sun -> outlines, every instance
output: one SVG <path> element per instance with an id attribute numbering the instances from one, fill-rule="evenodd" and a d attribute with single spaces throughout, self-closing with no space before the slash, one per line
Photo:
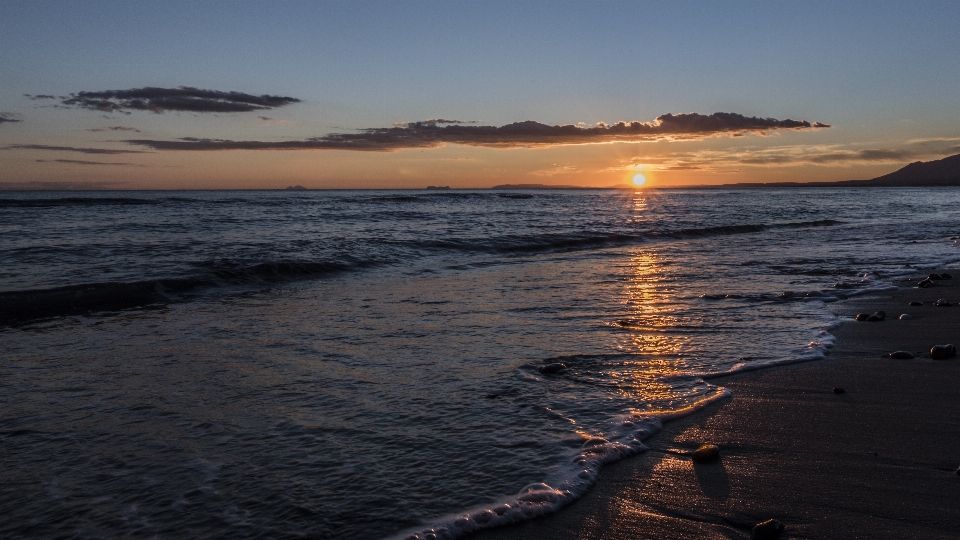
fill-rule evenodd
<path id="1" fill-rule="evenodd" d="M 635 176 L 634 174 L 632 181 L 635 186 L 643 186 L 646 182 L 646 177 L 642 174 L 636 174 Z"/>

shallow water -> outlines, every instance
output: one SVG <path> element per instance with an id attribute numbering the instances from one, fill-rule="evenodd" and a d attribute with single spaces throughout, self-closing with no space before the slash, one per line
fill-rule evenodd
<path id="1" fill-rule="evenodd" d="M 53 537 L 378 538 L 417 534 L 444 537 L 553 510 L 577 497 L 594 482 L 601 463 L 644 450 L 642 441 L 661 421 L 724 395 L 709 376 L 781 362 L 820 358 L 830 348 L 832 318 L 822 302 L 882 288 L 915 271 L 906 265 L 934 265 L 960 260 L 955 244 L 960 194 L 948 189 L 798 189 L 629 192 L 601 191 L 534 191 L 531 199 L 505 199 L 492 192 L 180 192 L 4 193 L 0 202 L 0 462 L 6 477 L 0 488 L 0 534 L 7 537 Z M 564 369 L 544 375 L 540 367 L 563 363 Z"/>

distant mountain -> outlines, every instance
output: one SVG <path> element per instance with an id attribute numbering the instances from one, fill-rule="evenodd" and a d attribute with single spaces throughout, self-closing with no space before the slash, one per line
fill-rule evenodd
<path id="1" fill-rule="evenodd" d="M 503 184 L 494 186 L 490 189 L 508 190 L 519 189 L 589 189 L 584 187 L 569 185 L 531 184 Z"/>
<path id="2" fill-rule="evenodd" d="M 495 190 L 518 190 L 541 189 L 557 189 L 580 190 L 607 189 L 632 189 L 637 186 L 622 184 L 611 186 L 595 187 L 567 185 L 533 184 L 502 184 L 489 188 Z"/>
<path id="3" fill-rule="evenodd" d="M 918 161 L 910 164 L 894 172 L 866 181 L 872 185 L 895 186 L 960 186 L 960 154 L 934 161 L 924 162 Z"/>
<path id="4" fill-rule="evenodd" d="M 759 188 L 772 187 L 776 188 L 793 187 L 918 187 L 945 186 L 960 186 L 960 154 L 938 160 L 926 162 L 916 161 L 894 172 L 868 180 L 855 180 L 824 182 L 797 182 L 724 184 L 717 186 L 698 186 L 696 187 L 745 188 Z"/>

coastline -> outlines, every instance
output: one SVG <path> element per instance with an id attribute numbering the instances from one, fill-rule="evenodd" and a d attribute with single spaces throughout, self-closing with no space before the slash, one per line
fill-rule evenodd
<path id="1" fill-rule="evenodd" d="M 650 451 L 604 467 L 597 484 L 586 495 L 560 512 L 524 523 L 479 532 L 467 537 L 472 540 L 505 540 L 749 538 L 752 525 L 773 517 L 787 526 L 779 538 L 956 538 L 960 527 L 960 477 L 955 472 L 960 463 L 960 357 L 936 362 L 927 353 L 933 344 L 960 343 L 960 280 L 940 281 L 931 289 L 917 289 L 912 278 L 902 288 L 834 303 L 830 307 L 843 321 L 834 331 L 836 346 L 826 359 L 735 374 L 711 380 L 733 391 L 733 397 L 682 419 L 666 423 L 661 431 L 646 441 Z M 719 444 L 722 458 L 718 463 L 694 466 L 687 455 L 701 443 Z M 886 311 L 887 319 L 879 323 L 855 322 L 852 315 L 880 309 Z M 895 360 L 882 356 L 897 349 L 924 353 L 911 360 Z M 947 309 L 931 305 L 940 297 L 955 304 Z M 912 313 L 912 320 L 898 321 L 900 313 Z M 913 299 L 923 301 L 923 307 L 908 307 Z M 834 394 L 833 387 L 843 387 L 846 393 Z"/>

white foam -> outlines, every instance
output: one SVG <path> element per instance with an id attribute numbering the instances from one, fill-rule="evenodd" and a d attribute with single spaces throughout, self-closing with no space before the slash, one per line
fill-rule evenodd
<path id="1" fill-rule="evenodd" d="M 602 466 L 643 452 L 649 448 L 641 442 L 660 430 L 663 422 L 689 415 L 716 401 L 732 395 L 727 389 L 717 387 L 714 392 L 697 402 L 678 410 L 659 412 L 639 412 L 621 415 L 615 418 L 609 437 L 597 437 L 586 439 L 577 453 L 558 476 L 543 483 L 530 484 L 515 495 L 503 499 L 492 505 L 480 507 L 450 515 L 439 519 L 428 526 L 406 531 L 390 538 L 394 540 L 451 540 L 480 530 L 520 522 L 555 512 L 582 496 L 597 481 Z"/>
<path id="2" fill-rule="evenodd" d="M 687 416 L 719 400 L 732 396 L 732 392 L 722 387 L 714 387 L 713 392 L 694 403 L 676 410 L 636 412 L 615 417 L 610 435 L 604 438 L 592 438 L 585 440 L 579 451 L 560 475 L 543 483 L 529 484 L 517 494 L 503 499 L 492 505 L 479 507 L 442 517 L 429 525 L 408 530 L 387 540 L 452 540 L 477 531 L 520 522 L 553 513 L 579 498 L 597 481 L 602 465 L 644 452 L 649 448 L 642 441 L 660 430 L 664 422 Z M 873 273 L 866 272 L 858 276 L 859 280 L 849 288 L 845 288 L 842 296 L 830 291 L 815 291 L 811 293 L 791 293 L 803 297 L 819 321 L 819 329 L 815 331 L 814 339 L 804 346 L 790 351 L 787 355 L 766 361 L 750 361 L 740 362 L 722 371 L 686 373 L 664 379 L 710 379 L 775 366 L 823 359 L 834 346 L 835 338 L 829 331 L 839 326 L 839 318 L 828 310 L 825 303 L 852 296 L 898 289 Z M 903 268 L 903 274 L 914 273 L 917 270 Z M 533 379 L 538 379 L 533 375 L 525 375 Z"/>

